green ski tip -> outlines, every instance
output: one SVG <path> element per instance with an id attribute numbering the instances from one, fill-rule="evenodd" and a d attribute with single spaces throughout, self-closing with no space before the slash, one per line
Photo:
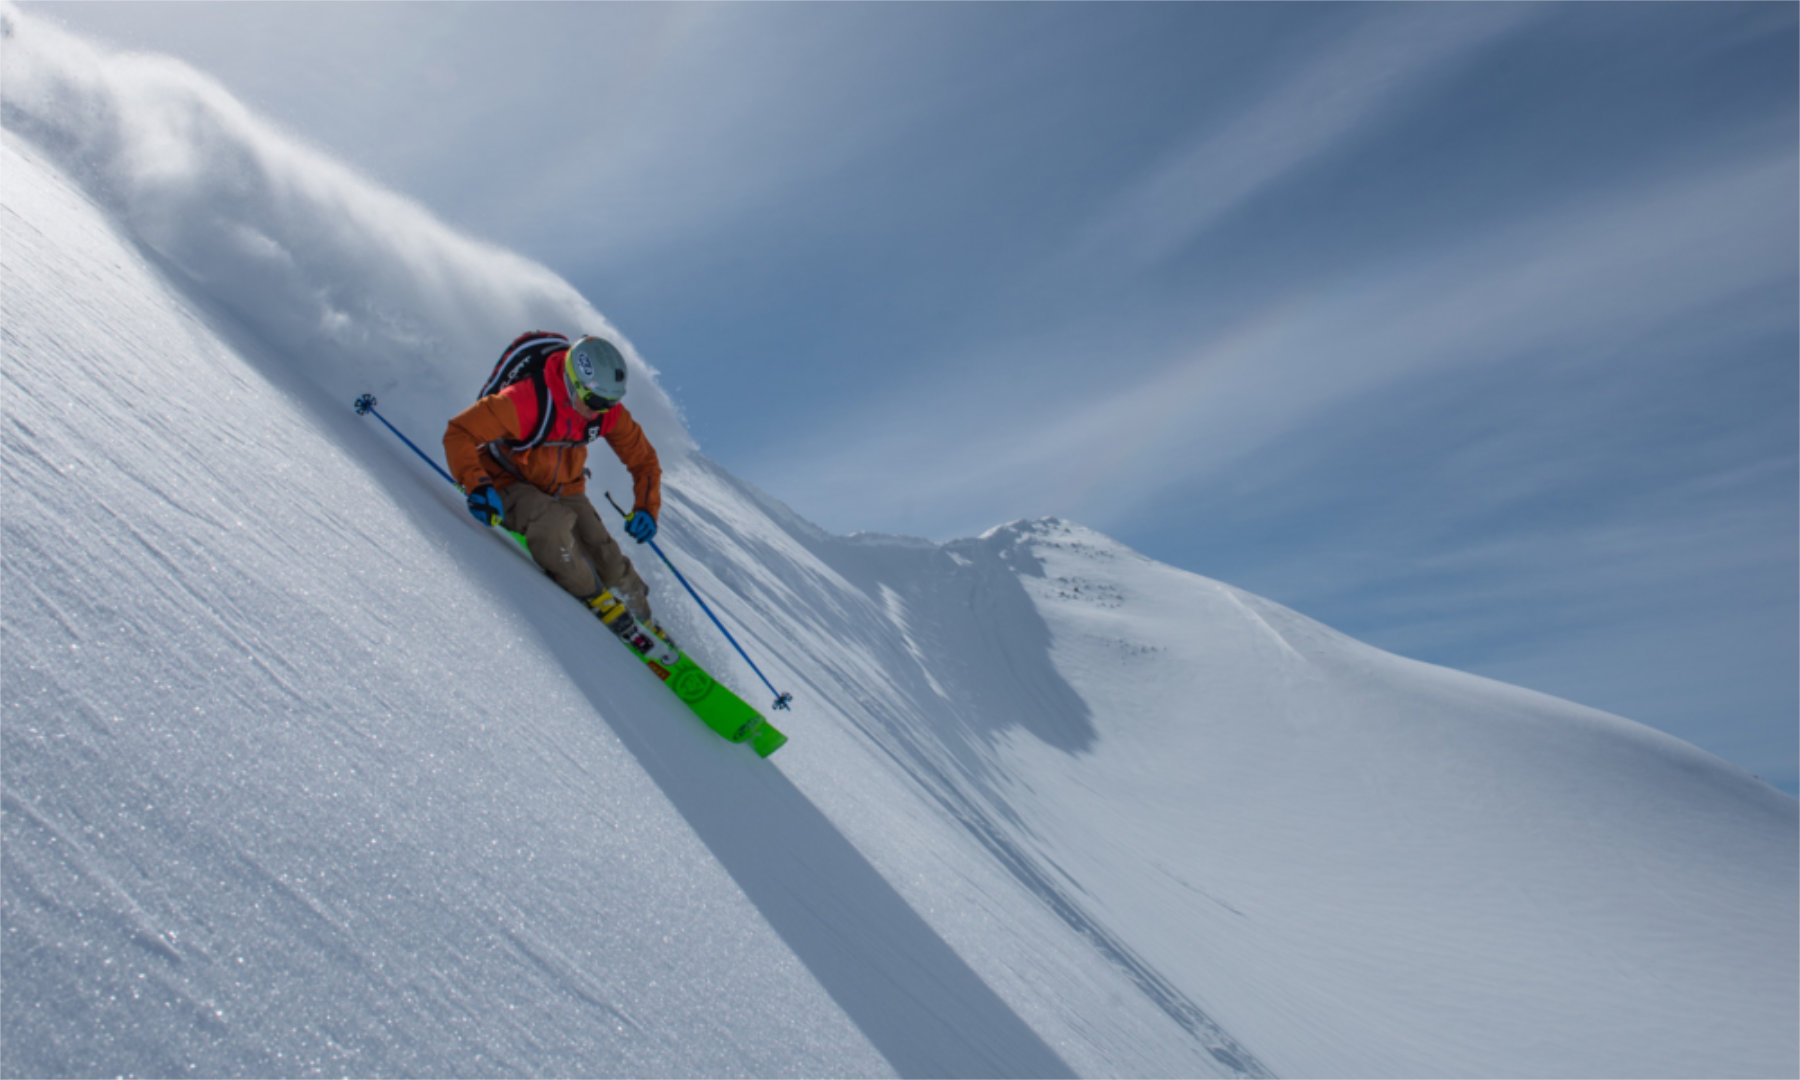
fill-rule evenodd
<path id="1" fill-rule="evenodd" d="M 766 758 L 785 745 L 788 740 L 787 736 L 765 721 L 756 731 L 751 738 L 752 745 L 759 757 Z"/>

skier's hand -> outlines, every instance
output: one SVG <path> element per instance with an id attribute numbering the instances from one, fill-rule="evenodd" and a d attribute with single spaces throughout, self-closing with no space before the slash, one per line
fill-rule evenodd
<path id="1" fill-rule="evenodd" d="M 657 524 L 653 516 L 640 509 L 634 511 L 627 519 L 624 526 L 627 533 L 641 544 L 653 538 L 657 531 Z"/>
<path id="2" fill-rule="evenodd" d="M 504 510 L 500 499 L 492 486 L 484 483 L 467 494 L 468 509 L 473 516 L 484 525 L 499 526 L 504 518 Z"/>

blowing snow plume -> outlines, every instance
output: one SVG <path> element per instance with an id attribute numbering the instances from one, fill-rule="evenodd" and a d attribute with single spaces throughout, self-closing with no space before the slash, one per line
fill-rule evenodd
<path id="1" fill-rule="evenodd" d="M 504 344 L 527 328 L 606 334 L 622 344 L 633 370 L 632 411 L 667 457 L 678 456 L 692 446 L 672 404 L 628 342 L 571 286 L 538 263 L 459 234 L 417 204 L 365 179 L 257 117 L 214 81 L 175 59 L 151 55 L 109 54 L 7 4 L 0 12 L 6 62 L 1 84 L 4 124 L 46 152 L 143 245 L 285 358 L 302 358 L 300 374 L 344 403 L 361 391 L 405 390 L 382 403 L 391 417 L 430 430 L 465 405 Z"/>

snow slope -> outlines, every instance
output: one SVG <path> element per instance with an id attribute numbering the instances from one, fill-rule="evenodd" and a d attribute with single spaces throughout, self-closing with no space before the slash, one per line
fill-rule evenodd
<path id="1" fill-rule="evenodd" d="M 885 537 L 827 538 L 790 517 L 772 517 L 818 561 L 812 575 L 789 573 L 779 589 L 754 579 L 752 566 L 806 564 L 751 527 L 766 500 L 749 493 L 703 563 L 733 568 L 715 587 L 782 597 L 765 636 L 806 641 L 815 668 L 794 674 L 883 750 L 1051 910 L 1216 1056 L 1280 1075 L 1786 1076 L 1798 1066 L 1795 801 L 1739 770 L 1658 731 L 1547 696 L 1386 654 L 1250 594 L 1153 562 L 1102 536 L 1061 521 L 1022 522 L 942 546 Z M 711 489 L 690 479 L 714 512 L 732 499 L 721 476 Z M 901 887 L 930 873 L 917 853 L 894 870 Z M 979 952 L 981 934 L 948 931 L 960 950 Z M 881 847 L 878 822 L 858 845 Z M 914 903 L 943 903 L 923 887 Z"/>
<path id="2" fill-rule="evenodd" d="M 636 354 L 632 398 L 668 465 L 664 544 L 796 701 L 789 747 L 766 763 L 708 734 L 548 582 L 462 513 L 458 495 L 347 402 L 363 389 L 427 449 L 509 338 L 522 329 L 605 330 L 600 313 L 542 268 L 470 240 L 262 123 L 201 76 L 165 60 L 107 56 L 5 8 L 4 158 L 0 165 L 0 341 L 0 1073 L 319 1075 L 1794 1075 L 1798 1070 L 1796 802 L 1700 751 L 1620 718 L 1372 650 L 1267 601 L 1162 565 L 1067 522 L 1024 522 L 951 543 L 826 534 L 701 456 Z M 653 562 L 642 568 L 683 643 L 753 700 L 761 685 Z"/>

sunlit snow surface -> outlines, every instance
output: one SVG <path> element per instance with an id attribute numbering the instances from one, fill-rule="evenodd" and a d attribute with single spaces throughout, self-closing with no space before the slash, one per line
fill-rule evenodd
<path id="1" fill-rule="evenodd" d="M 696 454 L 651 369 L 633 354 L 634 397 L 669 465 L 664 544 L 796 704 L 789 746 L 767 763 L 710 735 L 536 571 L 463 514 L 458 495 L 348 402 L 365 389 L 428 450 L 506 340 L 523 329 L 600 330 L 601 316 L 543 269 L 450 233 L 419 210 L 278 135 L 194 73 L 159 60 L 102 57 L 9 8 L 0 218 L 3 443 L 0 608 L 0 1070 L 7 1074 L 506 1075 L 1794 1075 L 1796 1071 L 1796 803 L 1696 749 L 1612 716 L 1373 650 L 1261 599 L 1162 565 L 1062 521 L 1019 523 L 952 544 L 823 533 Z M 768 695 L 654 560 L 639 560 L 677 637 L 754 702 Z"/>

